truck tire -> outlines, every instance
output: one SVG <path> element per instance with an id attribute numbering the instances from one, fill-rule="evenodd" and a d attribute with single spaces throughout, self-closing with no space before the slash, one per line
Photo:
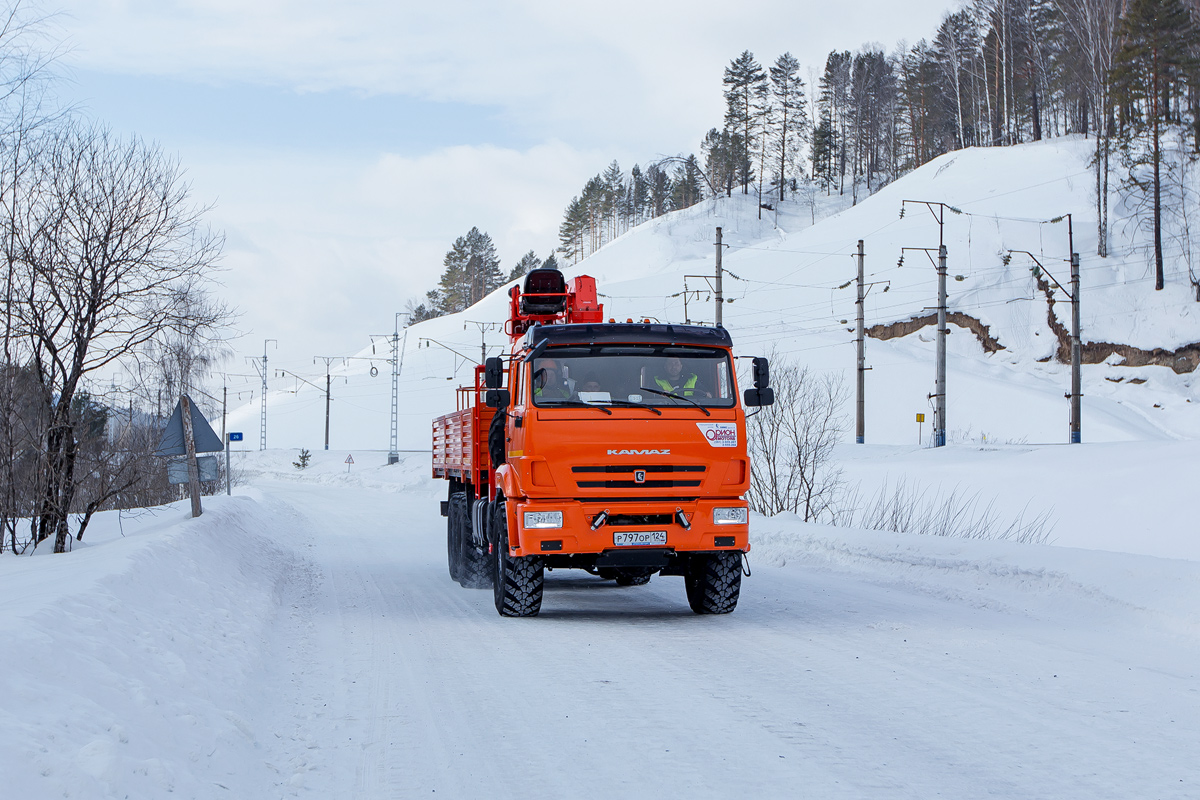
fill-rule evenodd
<path id="1" fill-rule="evenodd" d="M 501 500 L 495 505 L 492 523 L 495 529 L 496 539 L 493 556 L 493 585 L 495 606 L 500 616 L 513 617 L 535 616 L 539 613 L 542 600 L 544 583 L 544 562 L 540 556 L 514 557 L 509 554 L 509 543 L 506 504 Z"/>
<path id="2" fill-rule="evenodd" d="M 691 557 L 685 577 L 685 584 L 688 601 L 691 608 L 696 614 L 723 614 L 732 612 L 736 607 L 740 592 L 741 573 L 741 553 L 735 550 L 716 553 L 695 555 Z"/>
<path id="3" fill-rule="evenodd" d="M 461 543 L 458 580 L 461 586 L 470 589 L 487 589 L 492 587 L 491 562 L 486 544 L 481 548 L 475 545 L 472 528 L 473 520 L 470 502 L 464 498 L 460 539 Z"/>
<path id="4" fill-rule="evenodd" d="M 447 523 L 447 551 L 448 567 L 451 578 L 457 582 L 460 578 L 461 568 L 460 562 L 462 545 L 460 539 L 461 526 L 458 521 L 460 514 L 459 510 L 461 506 L 459 500 L 465 497 L 462 493 L 455 493 L 450 496 L 448 504 Z"/>

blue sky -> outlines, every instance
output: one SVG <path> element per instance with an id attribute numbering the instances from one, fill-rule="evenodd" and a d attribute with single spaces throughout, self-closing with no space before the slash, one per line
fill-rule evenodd
<path id="1" fill-rule="evenodd" d="M 226 142 L 253 148 L 264 147 L 367 153 L 388 152 L 423 153 L 449 146 L 474 144 L 482 140 L 506 148 L 526 148 L 536 143 L 537 137 L 506 122 L 502 106 L 428 100 L 397 94 L 368 94 L 353 89 L 300 91 L 282 86 L 230 81 L 208 84 L 172 76 L 116 74 L 76 68 L 69 73 L 69 94 L 89 115 L 109 121 L 116 129 L 184 148 Z"/>
<path id="2" fill-rule="evenodd" d="M 242 309 L 238 355 L 259 352 L 263 338 L 279 339 L 279 363 L 303 367 L 316 354 L 352 354 L 368 344 L 367 333 L 390 329 L 393 314 L 436 284 L 444 254 L 455 238 L 476 226 L 492 235 L 505 268 L 531 248 L 544 258 L 555 246 L 563 209 L 585 182 L 616 158 L 625 169 L 662 155 L 697 152 L 705 131 L 722 123 L 722 70 L 745 48 L 766 65 L 786 50 L 800 59 L 804 73 L 819 72 L 830 49 L 856 49 L 868 41 L 885 46 L 934 34 L 947 0 L 850 0 L 836 6 L 804 0 L 751 0 L 735 5 L 707 0 L 615 0 L 589 5 L 547 0 L 409 2 L 398 0 L 61 0 L 46 39 L 63 42 L 58 94 L 94 119 L 157 142 L 186 167 L 196 201 L 210 207 L 209 220 L 226 235 L 222 291 Z"/>

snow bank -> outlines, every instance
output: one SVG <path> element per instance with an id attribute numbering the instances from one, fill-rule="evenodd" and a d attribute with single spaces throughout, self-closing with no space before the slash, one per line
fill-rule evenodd
<path id="1" fill-rule="evenodd" d="M 0 756 L 6 796 L 27 798 L 52 796 L 109 797 L 218 796 L 221 792 L 221 776 L 246 772 L 260 735 L 250 714 L 256 706 L 254 677 L 263 667 L 263 647 L 275 617 L 284 583 L 307 579 L 304 565 L 272 540 L 286 531 L 253 495 L 205 499 L 205 514 L 193 521 L 184 502 L 155 510 L 154 516 L 124 523 L 126 537 L 115 536 L 115 514 L 103 514 L 94 532 L 98 543 L 65 556 L 0 559 L 0 605 L 4 646 L 0 653 L 0 736 L 7 744 Z"/>

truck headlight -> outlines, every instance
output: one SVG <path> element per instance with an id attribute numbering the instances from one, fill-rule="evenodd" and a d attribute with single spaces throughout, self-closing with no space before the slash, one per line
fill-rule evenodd
<path id="1" fill-rule="evenodd" d="M 540 529 L 561 528 L 563 516 L 561 511 L 524 511 L 524 527 L 527 529 Z"/>
<path id="2" fill-rule="evenodd" d="M 748 509 L 745 507 L 719 507 L 713 509 L 713 522 L 717 525 L 748 524 Z"/>

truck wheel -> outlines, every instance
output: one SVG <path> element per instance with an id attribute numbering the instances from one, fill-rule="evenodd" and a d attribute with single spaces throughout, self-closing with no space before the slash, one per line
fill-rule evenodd
<path id="1" fill-rule="evenodd" d="M 685 577 L 685 584 L 688 601 L 691 608 L 696 614 L 722 614 L 732 612 L 736 607 L 740 591 L 741 575 L 741 553 L 736 551 L 725 551 L 717 553 L 695 555 L 691 557 Z"/>
<path id="2" fill-rule="evenodd" d="M 496 531 L 496 545 L 493 556 L 493 585 L 495 606 L 501 616 L 514 617 L 534 616 L 539 613 L 543 595 L 544 577 L 544 563 L 540 556 L 514 557 L 509 554 L 509 542 L 506 503 L 496 503 L 493 521 Z"/>
<path id="3" fill-rule="evenodd" d="M 459 582 L 461 569 L 460 563 L 461 555 L 461 544 L 459 535 L 461 530 L 461 526 L 458 521 L 460 514 L 460 500 L 465 497 L 462 493 L 451 494 L 448 504 L 447 523 L 447 549 L 448 567 L 451 578 Z"/>
<path id="4" fill-rule="evenodd" d="M 464 499 L 460 540 L 461 544 L 458 581 L 464 588 L 475 589 L 486 589 L 492 587 L 491 572 L 491 560 L 485 544 L 482 549 L 475 545 L 472 533 L 473 517 L 469 501 Z"/>
<path id="5" fill-rule="evenodd" d="M 652 573 L 646 570 L 633 568 L 626 569 L 618 569 L 615 579 L 618 586 L 639 586 L 649 584 Z"/>

